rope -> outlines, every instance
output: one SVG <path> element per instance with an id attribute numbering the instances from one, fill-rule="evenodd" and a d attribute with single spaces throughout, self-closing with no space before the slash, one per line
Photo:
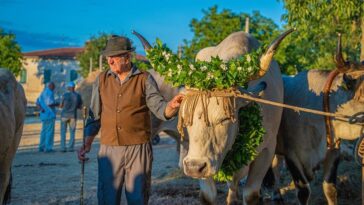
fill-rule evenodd
<path id="1" fill-rule="evenodd" d="M 325 112 L 330 112 L 330 97 L 329 95 L 330 91 L 333 81 L 336 77 L 340 73 L 338 69 L 334 69 L 336 70 L 331 71 L 328 76 L 323 90 L 323 108 Z M 331 150 L 335 149 L 339 149 L 340 145 L 340 140 L 336 140 L 338 141 L 334 143 L 335 140 L 333 135 L 334 131 L 332 128 L 333 127 L 332 122 L 332 121 L 329 116 L 324 116 L 325 120 L 326 136 L 327 148 Z"/>
<path id="2" fill-rule="evenodd" d="M 184 132 L 183 127 L 191 126 L 193 123 L 193 118 L 197 103 L 200 99 L 201 101 L 203 111 L 199 117 L 200 120 L 203 115 L 205 122 L 207 126 L 211 126 L 211 123 L 208 117 L 208 106 L 210 97 L 224 97 L 222 100 L 224 111 L 227 117 L 234 122 L 236 121 L 235 117 L 234 112 L 236 108 L 236 98 L 240 98 L 259 103 L 264 104 L 290 109 L 299 112 L 301 111 L 314 114 L 331 117 L 351 124 L 364 125 L 361 115 L 356 115 L 350 116 L 346 115 L 320 111 L 312 109 L 289 105 L 282 103 L 276 102 L 255 97 L 250 94 L 246 93 L 242 93 L 236 89 L 232 88 L 232 89 L 221 90 L 203 91 L 198 90 L 194 89 L 187 89 L 187 93 L 181 105 L 181 110 L 183 110 L 178 117 L 178 123 L 177 127 L 178 131 L 181 135 L 182 141 L 184 138 Z M 221 103 L 218 100 L 217 104 Z"/>
<path id="3" fill-rule="evenodd" d="M 321 111 L 313 109 L 305 108 L 300 107 L 286 104 L 273 101 L 269 100 L 262 99 L 258 97 L 255 97 L 250 94 L 242 93 L 239 91 L 235 89 L 220 90 L 206 91 L 201 91 L 193 89 L 187 89 L 186 101 L 189 97 L 187 96 L 195 96 L 193 95 L 199 96 L 200 93 L 205 93 L 205 94 L 209 93 L 209 97 L 213 96 L 214 97 L 237 97 L 241 98 L 259 103 L 281 107 L 293 110 L 297 112 L 301 111 L 314 114 L 331 117 L 335 118 L 335 119 L 350 123 L 354 122 L 359 125 L 364 125 L 364 123 L 355 121 L 352 116 Z"/>
<path id="4" fill-rule="evenodd" d="M 276 102 L 259 98 L 247 95 L 248 94 L 238 94 L 237 97 L 253 101 L 260 103 L 281 107 L 293 110 L 297 112 L 301 111 L 309 113 L 311 113 L 319 115 L 333 117 L 336 119 L 346 122 L 350 123 L 350 119 L 352 119 L 352 117 L 347 115 L 331 113 L 329 112 L 325 112 L 317 110 L 306 108 L 299 107 Z M 364 125 L 364 123 L 357 123 L 355 124 Z"/>
<path id="5" fill-rule="evenodd" d="M 354 152 L 355 160 L 360 166 L 364 166 L 363 161 L 362 163 L 362 159 L 364 159 L 364 135 L 362 134 L 359 139 L 358 139 L 356 143 Z"/>

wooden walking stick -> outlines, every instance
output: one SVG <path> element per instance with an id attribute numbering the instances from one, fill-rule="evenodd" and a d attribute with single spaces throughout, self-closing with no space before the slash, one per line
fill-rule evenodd
<path id="1" fill-rule="evenodd" d="M 80 205 L 83 205 L 84 203 L 83 188 L 84 190 L 84 172 L 85 162 L 86 161 L 82 160 L 81 164 L 81 168 L 80 185 Z M 87 108 L 85 105 L 83 108 L 83 133 L 82 146 L 85 147 L 85 129 L 87 113 Z"/>

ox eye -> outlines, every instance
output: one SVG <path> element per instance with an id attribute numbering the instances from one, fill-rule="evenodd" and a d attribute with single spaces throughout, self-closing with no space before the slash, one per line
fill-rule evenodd
<path id="1" fill-rule="evenodd" d="M 229 122 L 230 122 L 230 118 L 223 118 L 225 119 L 221 119 L 218 124 L 225 124 Z"/>

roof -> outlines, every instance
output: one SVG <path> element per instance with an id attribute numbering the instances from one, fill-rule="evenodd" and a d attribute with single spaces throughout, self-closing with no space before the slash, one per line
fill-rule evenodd
<path id="1" fill-rule="evenodd" d="M 60 48 L 45 50 L 34 51 L 32 52 L 27 52 L 23 53 L 23 56 L 26 57 L 74 57 L 79 53 L 81 53 L 84 49 L 85 48 L 75 47 L 73 48 Z"/>
<path id="2" fill-rule="evenodd" d="M 75 47 L 73 48 L 59 48 L 46 50 L 42 50 L 29 52 L 22 53 L 24 57 L 76 57 L 76 55 L 82 52 L 83 52 L 84 48 L 80 47 Z M 147 61 L 147 59 L 145 56 L 138 54 L 135 55 L 136 59 L 142 61 Z"/>

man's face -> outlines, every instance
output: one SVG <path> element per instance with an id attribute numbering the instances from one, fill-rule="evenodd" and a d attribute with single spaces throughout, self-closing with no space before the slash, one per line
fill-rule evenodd
<path id="1" fill-rule="evenodd" d="M 121 54 L 116 56 L 111 56 L 107 58 L 108 62 L 109 65 L 112 71 L 116 73 L 119 73 L 127 71 L 130 67 L 129 66 L 131 62 L 131 53 L 128 52 L 128 53 Z"/>
<path id="2" fill-rule="evenodd" d="M 66 88 L 70 91 L 74 91 L 74 87 L 68 87 Z"/>
<path id="3" fill-rule="evenodd" d="M 53 91 L 55 88 L 55 84 L 54 83 L 50 83 L 48 86 L 49 89 Z"/>

